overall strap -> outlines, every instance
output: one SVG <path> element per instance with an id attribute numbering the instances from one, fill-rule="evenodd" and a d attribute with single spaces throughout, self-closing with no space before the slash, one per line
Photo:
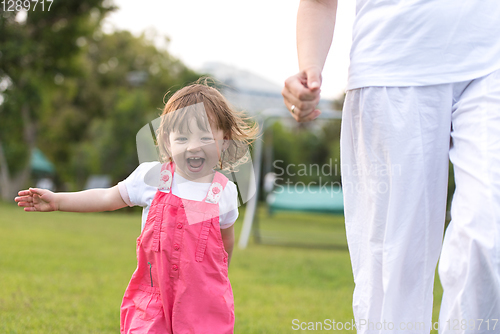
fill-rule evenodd
<path id="1" fill-rule="evenodd" d="M 221 195 L 227 183 L 228 179 L 222 173 L 216 172 L 213 180 L 206 197 L 204 201 L 207 203 L 218 205 Z M 211 218 L 206 220 L 202 222 L 202 226 L 199 238 L 195 256 L 197 262 L 201 262 L 203 259 L 208 239 L 210 228 L 214 219 L 215 218 Z"/>
<path id="2" fill-rule="evenodd" d="M 205 202 L 213 204 L 218 204 L 219 201 L 222 193 L 228 181 L 227 177 L 221 173 L 220 172 L 216 172 L 211 185 L 207 194 L 204 200 Z"/>
<path id="3" fill-rule="evenodd" d="M 173 174 L 175 169 L 174 163 L 173 162 L 170 162 L 162 164 L 160 175 L 159 189 L 158 187 L 158 189 L 168 193 L 170 192 L 172 185 Z"/>
<path id="4" fill-rule="evenodd" d="M 172 185 L 173 173 L 175 166 L 171 163 L 163 163 L 161 169 L 158 190 L 163 192 L 170 193 Z M 153 228 L 153 249 L 156 253 L 160 251 L 160 242 L 159 242 L 161 226 L 163 217 L 163 212 L 156 212 L 155 216 L 155 220 Z M 159 210 L 163 211 L 163 204 L 157 203 L 155 210 Z"/>

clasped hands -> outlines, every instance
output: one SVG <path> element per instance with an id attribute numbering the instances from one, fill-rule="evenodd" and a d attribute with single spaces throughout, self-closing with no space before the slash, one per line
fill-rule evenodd
<path id="1" fill-rule="evenodd" d="M 282 93 L 285 104 L 297 122 L 307 122 L 316 118 L 321 114 L 320 110 L 316 108 L 320 100 L 321 84 L 321 69 L 317 67 L 312 67 L 302 71 L 297 74 L 292 76 L 285 80 L 285 84 Z"/>

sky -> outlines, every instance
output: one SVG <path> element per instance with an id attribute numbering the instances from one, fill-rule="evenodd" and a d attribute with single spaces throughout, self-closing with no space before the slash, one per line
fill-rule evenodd
<path id="1" fill-rule="evenodd" d="M 113 0 L 114 4 L 120 8 L 106 19 L 103 27 L 106 32 L 110 32 L 114 29 L 128 30 L 137 35 L 143 32 L 156 39 L 157 44 L 167 48 L 169 52 L 193 69 L 199 69 L 205 62 L 218 62 L 257 74 L 281 86 L 286 78 L 298 72 L 298 66 L 295 37 L 296 15 L 300 0 L 254 0 L 250 1 L 228 0 Z M 351 31 L 354 18 L 354 0 L 339 0 L 334 40 L 323 73 L 322 98 L 334 99 L 343 93 L 347 82 L 347 74 L 349 63 L 349 52 L 352 36 Z M 171 42 L 165 43 L 165 37 L 169 38 Z"/>

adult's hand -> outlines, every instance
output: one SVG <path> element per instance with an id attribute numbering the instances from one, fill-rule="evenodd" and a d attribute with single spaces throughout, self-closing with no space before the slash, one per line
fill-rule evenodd
<path id="1" fill-rule="evenodd" d="M 297 74 L 290 77 L 285 81 L 285 85 L 282 91 L 285 104 L 292 115 L 298 122 L 307 122 L 313 120 L 322 113 L 316 108 L 320 100 L 321 74 L 321 69 L 317 67 L 313 67 L 302 71 Z"/>

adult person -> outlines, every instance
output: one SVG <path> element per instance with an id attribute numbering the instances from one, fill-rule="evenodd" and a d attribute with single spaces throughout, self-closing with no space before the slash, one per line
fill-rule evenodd
<path id="1" fill-rule="evenodd" d="M 358 333 L 430 333 L 431 325 L 434 273 L 440 252 L 439 274 L 444 291 L 440 312 L 439 333 L 494 333 L 500 329 L 500 259 L 500 37 L 500 0 L 357 0 L 346 98 L 343 111 L 341 138 L 342 177 L 344 193 L 346 230 L 355 284 L 353 299 L 354 316 L 358 324 Z M 337 0 L 301 0 L 297 20 L 297 43 L 300 72 L 286 80 L 282 95 L 295 120 L 302 122 L 316 118 L 321 112 L 315 108 L 319 100 L 322 69 L 332 40 L 337 6 Z M 451 221 L 443 241 L 448 173 L 448 157 L 454 165 L 456 188 L 452 203 Z"/>

